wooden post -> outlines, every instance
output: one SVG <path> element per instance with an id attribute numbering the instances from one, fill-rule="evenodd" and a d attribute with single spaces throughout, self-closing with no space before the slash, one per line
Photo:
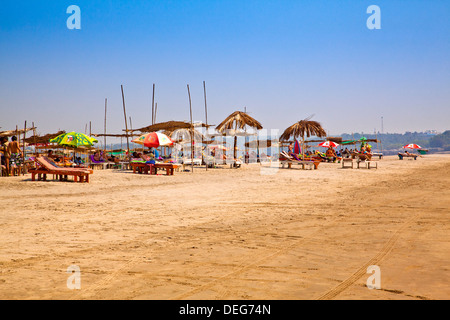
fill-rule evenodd
<path id="1" fill-rule="evenodd" d="M 25 173 L 25 140 L 26 134 L 27 122 L 25 119 L 24 130 L 23 139 L 23 143 L 22 160 L 22 175 L 26 174 Z M 19 139 L 18 139 L 19 141 L 21 140 Z"/>
<path id="2" fill-rule="evenodd" d="M 203 81 L 204 94 L 205 108 L 205 116 L 206 132 L 208 132 L 208 128 L 207 111 L 207 105 L 206 94 L 206 90 L 205 81 Z M 207 153 L 205 156 L 205 160 L 206 172 L 208 168 L 208 166 L 207 162 L 206 157 L 210 156 Z M 202 136 L 202 144 L 204 144 L 204 141 Z M 205 152 L 207 149 L 205 145 L 205 147 Z"/>
<path id="3" fill-rule="evenodd" d="M 36 132 L 34 124 L 34 122 L 32 122 L 33 132 L 34 139 L 34 143 L 35 149 L 34 147 L 35 152 L 35 156 L 37 156 L 36 151 L 37 144 L 36 141 Z"/>
<path id="4" fill-rule="evenodd" d="M 105 149 L 106 151 L 106 121 L 107 117 L 106 119 L 107 111 L 107 98 L 105 98 L 105 111 L 104 126 L 104 135 L 105 133 L 104 139 L 104 143 Z"/>
<path id="5" fill-rule="evenodd" d="M 191 129 L 190 127 L 191 133 L 191 156 L 192 174 L 194 170 L 194 164 L 193 159 L 194 155 L 193 138 L 193 124 L 192 113 L 191 98 L 190 93 L 189 86 L 187 83 L 187 88 L 188 92 L 190 109 L 190 115 Z"/>
<path id="6" fill-rule="evenodd" d="M 126 114 L 126 110 L 124 96 L 123 89 L 123 85 L 121 85 L 122 98 L 123 102 L 124 117 L 125 123 L 126 134 L 127 142 L 127 148 L 128 156 L 130 155 L 129 152 L 130 152 L 129 145 L 128 132 L 128 128 Z"/>
<path id="7" fill-rule="evenodd" d="M 208 124 L 207 111 L 207 105 L 206 94 L 206 90 L 205 81 L 203 81 L 204 94 L 205 108 L 205 121 L 206 125 Z"/>
<path id="8" fill-rule="evenodd" d="M 153 88 L 152 101 L 152 126 L 154 123 L 154 115 L 155 117 L 154 108 L 154 104 L 155 88 L 155 84 L 153 84 Z"/>

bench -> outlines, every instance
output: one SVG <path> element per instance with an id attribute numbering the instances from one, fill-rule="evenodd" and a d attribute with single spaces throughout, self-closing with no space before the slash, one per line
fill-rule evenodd
<path id="1" fill-rule="evenodd" d="M 352 170 L 354 166 L 353 163 L 353 159 L 349 158 L 343 158 L 342 161 L 342 168 L 346 168 L 346 166 L 347 168 L 346 164 L 350 164 L 350 166 L 348 166 L 349 169 L 351 166 Z"/>

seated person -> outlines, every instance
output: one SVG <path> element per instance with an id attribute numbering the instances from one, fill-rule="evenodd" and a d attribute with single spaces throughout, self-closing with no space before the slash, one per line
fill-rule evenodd
<path id="1" fill-rule="evenodd" d="M 336 161 L 337 157 L 337 156 L 335 152 L 332 147 L 331 148 L 330 146 L 326 152 L 326 156 L 328 159 L 328 160 L 333 162 Z"/>
<path id="2" fill-rule="evenodd" d="M 59 162 L 61 160 L 60 157 L 59 157 L 53 153 L 53 150 L 49 150 L 48 153 L 47 157 L 57 162 Z"/>
<path id="3" fill-rule="evenodd" d="M 94 161 L 98 162 L 102 162 L 103 160 L 102 156 L 101 156 L 100 152 L 96 151 L 98 152 L 95 152 L 93 157 Z"/>

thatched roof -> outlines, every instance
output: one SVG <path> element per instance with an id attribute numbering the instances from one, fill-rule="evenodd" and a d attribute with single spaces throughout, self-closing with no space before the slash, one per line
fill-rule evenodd
<path id="1" fill-rule="evenodd" d="M 314 136 L 321 137 L 326 137 L 326 131 L 324 130 L 319 122 L 306 119 L 297 122 L 292 125 L 286 129 L 280 137 L 280 140 L 289 140 L 291 136 L 295 138 L 300 137 L 303 139 L 306 137 Z"/>
<path id="2" fill-rule="evenodd" d="M 34 127 L 32 128 L 21 129 L 15 130 L 1 131 L 0 133 L 0 137 L 4 137 L 15 136 L 21 135 L 25 132 L 27 132 L 36 129 L 36 127 Z"/>
<path id="3" fill-rule="evenodd" d="M 47 134 L 43 136 L 32 136 L 28 138 L 25 139 L 25 142 L 31 144 L 44 144 L 49 143 L 49 139 L 53 139 L 62 134 L 66 133 L 67 132 L 63 130 L 59 131 L 59 132 L 51 134 Z"/>
<path id="4" fill-rule="evenodd" d="M 129 133 L 128 135 L 126 134 L 92 134 L 92 136 L 99 137 L 129 137 L 140 136 L 140 134 L 134 133 Z"/>
<path id="5" fill-rule="evenodd" d="M 247 126 L 254 128 L 258 130 L 263 128 L 261 124 L 256 120 L 250 116 L 246 113 L 241 111 L 236 111 L 230 115 L 216 127 L 216 130 L 220 132 L 225 132 L 226 130 L 237 129 L 243 129 Z"/>
<path id="6" fill-rule="evenodd" d="M 326 139 L 327 141 L 331 141 L 339 144 L 342 143 L 343 139 L 342 137 L 327 137 Z"/>
<path id="7" fill-rule="evenodd" d="M 246 142 L 244 145 L 245 147 L 250 148 L 261 148 L 266 147 L 268 148 L 272 147 L 272 144 L 277 145 L 278 143 L 278 141 L 270 140 L 252 140 L 254 141 Z"/>
<path id="8" fill-rule="evenodd" d="M 128 131 L 152 132 L 154 132 L 162 130 L 171 131 L 173 131 L 179 129 L 188 129 L 192 127 L 208 127 L 211 125 L 207 125 L 202 123 L 193 123 L 192 126 L 190 122 L 182 121 L 181 121 L 166 121 L 168 122 L 163 122 L 154 124 L 149 126 L 137 129 L 131 130 Z"/>

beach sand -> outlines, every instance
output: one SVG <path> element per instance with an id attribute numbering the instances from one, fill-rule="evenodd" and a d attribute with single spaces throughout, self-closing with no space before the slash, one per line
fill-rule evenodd
<path id="1" fill-rule="evenodd" d="M 239 169 L 208 169 L 195 167 L 194 172 L 175 172 L 175 176 L 134 174 L 130 171 L 108 170 L 95 170 L 89 184 L 66 182 L 31 182 L 31 175 L 0 178 L 0 299 L 264 299 L 287 300 L 310 299 L 450 299 L 450 235 L 449 224 L 450 202 L 450 155 L 427 155 L 415 160 L 400 160 L 393 156 L 380 160 L 377 169 L 341 169 L 340 164 L 322 163 L 317 170 L 267 168 L 258 164 L 245 165 Z M 81 289 L 70 290 L 67 286 L 67 267 L 77 265 L 81 272 Z M 366 285 L 369 265 L 380 266 L 381 288 L 369 290 Z"/>

